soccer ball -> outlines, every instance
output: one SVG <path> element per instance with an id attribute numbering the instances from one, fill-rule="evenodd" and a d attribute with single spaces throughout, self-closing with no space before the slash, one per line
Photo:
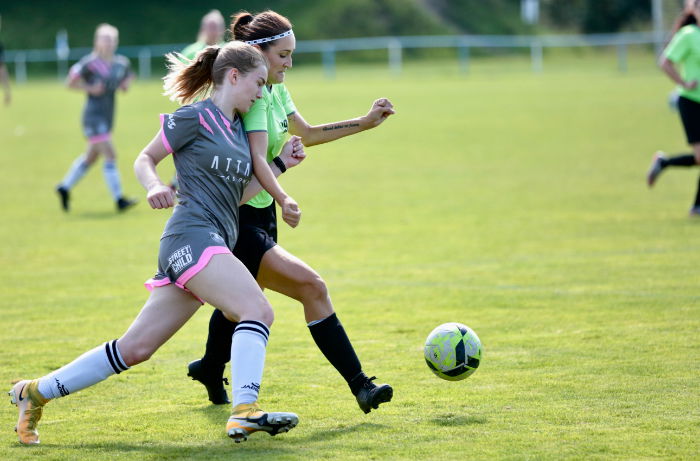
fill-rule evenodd
<path id="1" fill-rule="evenodd" d="M 438 377 L 451 381 L 463 380 L 475 372 L 479 365 L 482 357 L 482 347 L 481 342 L 475 332 L 465 325 L 458 323 L 447 323 L 436 327 L 429 335 L 424 346 L 424 354 L 427 365 Z"/>

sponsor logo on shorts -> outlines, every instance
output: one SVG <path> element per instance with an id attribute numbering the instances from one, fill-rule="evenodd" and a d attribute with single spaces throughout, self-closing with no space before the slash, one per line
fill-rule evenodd
<path id="1" fill-rule="evenodd" d="M 210 232 L 210 238 L 214 241 L 218 243 L 224 243 L 224 239 L 218 234 L 214 232 Z"/>
<path id="2" fill-rule="evenodd" d="M 172 114 L 168 114 L 168 120 L 167 124 L 168 128 L 172 130 L 172 129 L 176 127 L 176 123 Z"/>
<path id="3" fill-rule="evenodd" d="M 191 247 L 189 244 L 180 248 L 170 255 L 168 259 L 169 264 L 172 270 L 177 273 L 180 273 L 182 270 L 193 262 L 193 257 Z"/>

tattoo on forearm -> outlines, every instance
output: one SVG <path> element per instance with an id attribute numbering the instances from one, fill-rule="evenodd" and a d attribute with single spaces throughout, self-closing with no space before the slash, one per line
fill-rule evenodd
<path id="1" fill-rule="evenodd" d="M 346 124 L 342 124 L 330 126 L 327 126 L 323 127 L 323 131 L 329 131 L 342 129 L 354 127 L 358 127 L 361 125 L 358 123 L 348 123 Z"/>

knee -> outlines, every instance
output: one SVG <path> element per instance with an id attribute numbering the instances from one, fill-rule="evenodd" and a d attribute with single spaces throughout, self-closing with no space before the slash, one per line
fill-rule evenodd
<path id="1" fill-rule="evenodd" d="M 249 304 L 244 311 L 237 316 L 239 321 L 251 320 L 263 323 L 269 327 L 271 326 L 274 321 L 274 312 L 271 306 L 265 297 L 261 294 L 259 299 Z M 232 316 L 225 314 L 226 318 L 230 318 Z"/>
<path id="2" fill-rule="evenodd" d="M 329 296 L 327 286 L 324 280 L 317 273 L 311 274 L 301 282 L 300 293 L 301 291 L 302 302 L 309 301 L 326 300 Z"/>
<path id="3" fill-rule="evenodd" d="M 152 356 L 155 351 L 153 348 L 145 344 L 122 344 L 118 342 L 119 351 L 126 365 L 129 367 L 139 364 L 148 360 Z"/>

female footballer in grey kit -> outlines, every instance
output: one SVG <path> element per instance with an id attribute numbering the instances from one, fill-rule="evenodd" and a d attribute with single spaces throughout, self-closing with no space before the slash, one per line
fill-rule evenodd
<path id="1" fill-rule="evenodd" d="M 156 174 L 156 165 L 172 153 L 180 183 L 179 200 L 161 238 L 157 275 L 145 283 L 152 293 L 138 316 L 122 336 L 92 349 L 65 366 L 39 379 L 20 381 L 8 392 L 20 411 L 16 431 L 22 444 L 39 444 L 37 425 L 47 402 L 79 391 L 146 360 L 188 321 L 205 300 L 238 324 L 232 335 L 231 354 L 233 358 L 232 375 L 234 408 L 226 426 L 226 434 L 237 442 L 245 440 L 252 432 L 263 431 L 273 435 L 291 430 L 299 422 L 296 414 L 285 412 L 270 413 L 262 411 L 257 403 L 273 310 L 249 271 L 232 253 L 238 234 L 239 204 L 249 200 L 262 189 L 253 174 L 249 143 L 240 117 L 261 95 L 268 72 L 266 60 L 259 50 L 238 41 L 219 47 L 209 47 L 199 53 L 193 62 L 184 65 L 179 56 L 168 55 L 171 71 L 165 79 L 166 94 L 183 103 L 200 100 L 161 117 L 161 129 L 134 162 L 136 176 L 147 191 L 147 199 L 152 208 L 168 208 L 174 205 L 174 193 Z M 305 153 L 298 137 L 287 142 L 271 167 L 274 175 L 300 162 Z M 211 90 L 211 97 L 200 101 Z"/>
<path id="2" fill-rule="evenodd" d="M 388 384 L 376 385 L 363 371 L 362 365 L 342 324 L 335 312 L 325 282 L 309 265 L 277 244 L 276 210 L 272 195 L 262 191 L 240 208 L 240 237 L 233 253 L 242 261 L 261 286 L 283 294 L 301 302 L 310 333 L 321 352 L 344 379 L 362 411 L 367 413 L 392 399 L 394 389 Z M 289 134 L 301 136 L 304 145 L 316 145 L 332 141 L 379 126 L 395 112 L 389 100 L 382 98 L 374 102 L 366 115 L 351 120 L 314 126 L 306 122 L 293 103 L 290 93 L 284 84 L 285 72 L 292 67 L 292 56 L 296 43 L 291 24 L 287 18 L 270 10 L 254 15 L 244 11 L 234 16 L 231 28 L 233 38 L 258 47 L 269 61 L 269 69 L 263 94 L 243 117 L 250 142 L 253 158 L 266 163 L 276 156 Z M 215 310 L 210 320 L 208 337 L 204 356 L 188 365 L 188 375 L 205 385 L 210 399 L 215 404 L 228 403 L 222 379 L 225 365 L 229 360 L 231 333 L 237 326 Z"/>
<path id="3" fill-rule="evenodd" d="M 83 131 L 88 141 L 87 150 L 74 161 L 63 179 L 56 189 L 64 211 L 68 211 L 70 206 L 70 191 L 87 172 L 101 153 L 105 159 L 103 169 L 104 177 L 116 205 L 117 211 L 124 211 L 137 203 L 123 196 L 120 177 L 116 162 L 116 151 L 111 139 L 116 94 L 117 90 L 127 91 L 134 76 L 127 58 L 121 55 L 115 55 L 118 41 L 118 29 L 108 24 L 100 24 L 95 31 L 94 50 L 71 67 L 66 84 L 71 88 L 86 91 L 88 98 L 82 114 Z"/>

